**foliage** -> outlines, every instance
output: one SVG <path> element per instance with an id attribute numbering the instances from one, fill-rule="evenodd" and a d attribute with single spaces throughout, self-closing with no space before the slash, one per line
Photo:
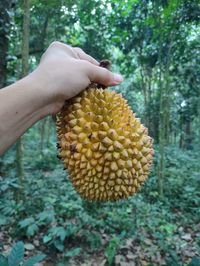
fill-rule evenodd
<path id="1" fill-rule="evenodd" d="M 115 256 L 117 253 L 117 248 L 119 247 L 120 243 L 120 239 L 119 237 L 115 237 L 111 239 L 108 245 L 105 250 L 105 255 L 107 258 L 109 266 L 110 265 L 112 265 L 114 261 Z"/>
<path id="2" fill-rule="evenodd" d="M 2 255 L 0 255 L 0 265 L 3 266 L 20 266 L 18 265 L 25 266 L 33 266 L 44 259 L 45 257 L 45 255 L 37 255 L 26 260 L 27 261 L 21 262 L 23 261 L 24 253 L 24 246 L 23 242 L 17 242 L 13 247 L 9 255 L 6 257 Z"/>
<path id="3" fill-rule="evenodd" d="M 72 261 L 72 266 L 80 257 L 84 260 L 97 252 L 102 252 L 110 265 L 120 256 L 126 258 L 126 252 L 139 255 L 137 247 L 143 248 L 139 256 L 149 256 L 147 260 L 150 264 L 154 262 L 153 256 L 154 251 L 149 248 L 157 249 L 157 260 L 161 255 L 163 260 L 170 265 L 175 262 L 180 263 L 196 256 L 199 251 L 198 233 L 199 207 L 199 192 L 200 185 L 198 152 L 192 151 L 181 153 L 179 149 L 174 147 L 169 147 L 167 151 L 165 190 L 165 196 L 161 201 L 157 192 L 156 175 L 157 156 L 155 156 L 154 165 L 151 175 L 140 193 L 129 200 L 116 203 L 92 203 L 82 200 L 74 190 L 66 177 L 66 174 L 58 160 L 54 160 L 54 170 L 46 171 L 41 171 L 40 166 L 37 171 L 33 164 L 31 168 L 26 163 L 25 193 L 26 201 L 18 203 L 13 199 L 15 188 L 12 192 L 9 187 L 3 192 L 0 203 L 2 229 L 5 233 L 10 228 L 12 237 L 23 238 L 27 241 L 33 243 L 38 240 L 41 248 L 45 247 L 46 252 L 51 260 L 55 260 L 55 255 L 61 253 L 60 262 Z M 4 162 L 9 161 L 12 156 L 12 151 L 4 157 Z M 38 151 L 30 148 L 29 152 L 36 158 Z M 1 181 L 1 187 L 5 187 L 6 179 Z M 134 244 L 129 247 L 126 242 L 132 240 Z M 54 145 L 49 148 L 56 152 Z M 35 165 L 39 166 L 36 160 Z"/>
<path id="4" fill-rule="evenodd" d="M 23 240 L 27 258 L 39 251 L 47 253 L 45 262 L 60 265 L 96 265 L 167 265 L 194 266 L 199 265 L 200 243 L 199 239 L 200 171 L 199 159 L 200 139 L 200 56 L 199 48 L 200 42 L 200 30 L 199 21 L 200 8 L 199 1 L 170 0 L 166 1 L 139 0 L 121 1 L 114 0 L 88 1 L 55 0 L 47 1 L 31 0 L 30 47 L 29 65 L 31 71 L 36 67 L 42 54 L 51 42 L 56 40 L 80 47 L 97 59 L 109 58 L 113 64 L 113 70 L 124 74 L 125 80 L 120 87 L 113 88 L 124 96 L 135 113 L 149 129 L 150 134 L 155 140 L 155 149 L 154 164 L 149 178 L 140 193 L 126 201 L 111 203 L 93 203 L 82 200 L 74 190 L 61 163 L 57 159 L 55 122 L 49 117 L 37 123 L 25 134 L 23 151 L 24 177 L 23 183 L 19 183 L 16 168 L 15 145 L 0 159 L 0 250 L 4 255 L 16 240 Z M 6 32 L 6 39 L 9 39 L 9 46 L 4 59 L 7 63 L 6 80 L 8 84 L 17 80 L 21 71 L 21 56 L 23 1 L 13 1 L 12 7 L 4 13 L 10 19 L 9 23 L 0 21 L 0 31 Z M 23 254 L 22 242 L 14 247 L 10 258 L 22 260 Z M 9 256 L 0 255 L 0 264 L 7 265 Z M 33 265 L 34 256 L 29 263 L 25 260 L 24 265 Z"/>

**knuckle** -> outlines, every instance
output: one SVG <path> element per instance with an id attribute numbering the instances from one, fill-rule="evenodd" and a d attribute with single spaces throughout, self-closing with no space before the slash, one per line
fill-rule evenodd
<path id="1" fill-rule="evenodd" d="M 79 60 L 80 67 L 83 73 L 91 79 L 93 79 L 95 76 L 96 75 L 95 70 L 90 62 L 85 60 Z"/>
<path id="2" fill-rule="evenodd" d="M 83 50 L 79 47 L 74 47 L 74 50 L 77 52 L 83 52 Z"/>
<path id="3" fill-rule="evenodd" d="M 54 47 L 62 45 L 61 44 L 61 42 L 57 41 L 55 41 L 51 43 L 50 47 Z"/>

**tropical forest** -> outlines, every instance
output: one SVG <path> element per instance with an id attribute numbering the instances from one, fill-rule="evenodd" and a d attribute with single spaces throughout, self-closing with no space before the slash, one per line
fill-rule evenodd
<path id="1" fill-rule="evenodd" d="M 0 0 L 0 91 L 6 91 L 8 86 L 29 75 L 37 68 L 43 55 L 48 47 L 64 45 L 83 51 L 100 62 L 100 66 L 109 68 L 113 73 L 120 73 L 123 77 L 123 81 L 120 85 L 106 87 L 100 84 L 93 83 L 79 95 L 67 101 L 58 114 L 47 116 L 33 124 L 0 157 L 0 266 L 160 266 L 200 266 L 200 0 L 194 0 L 51 0 Z M 0 146 L 8 133 L 1 134 L 4 124 L 3 119 L 0 123 Z"/>

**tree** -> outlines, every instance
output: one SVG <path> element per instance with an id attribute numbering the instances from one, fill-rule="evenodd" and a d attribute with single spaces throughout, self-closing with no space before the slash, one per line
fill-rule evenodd
<path id="1" fill-rule="evenodd" d="M 6 84 L 6 79 L 7 63 L 6 56 L 7 58 L 8 46 L 9 37 L 10 23 L 10 14 L 12 5 L 12 1 L 10 0 L 6 0 L 4 1 L 0 1 L 0 48 L 1 46 L 0 53 L 0 88 L 4 87 Z"/>
<path id="2" fill-rule="evenodd" d="M 24 6 L 23 29 L 22 48 L 22 72 L 21 76 L 23 77 L 29 74 L 29 34 L 30 14 L 30 4 L 29 0 L 24 0 Z M 16 170 L 20 186 L 21 186 L 21 190 L 20 190 L 23 194 L 23 181 L 24 177 L 23 162 L 23 149 L 22 138 L 21 138 L 17 141 L 16 150 Z M 20 195 L 17 196 L 18 200 Z"/>

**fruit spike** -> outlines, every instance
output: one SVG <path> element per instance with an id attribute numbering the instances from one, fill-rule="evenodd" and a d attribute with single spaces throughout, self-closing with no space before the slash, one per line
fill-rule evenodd
<path id="1" fill-rule="evenodd" d="M 93 201 L 113 201 L 126 198 L 137 192 L 146 179 L 152 162 L 153 149 L 152 148 L 152 139 L 148 137 L 146 128 L 143 126 L 131 111 L 122 96 L 114 92 L 90 87 L 65 105 L 62 110 L 57 116 L 57 131 L 60 150 L 59 156 L 63 162 L 66 169 L 68 169 L 72 183 L 78 193 L 84 198 Z"/>
<path id="2" fill-rule="evenodd" d="M 113 91 L 109 91 L 102 86 L 95 84 L 91 84 L 86 90 L 66 103 L 57 117 L 57 131 L 59 152 L 59 156 L 64 163 L 64 167 L 68 170 L 70 179 L 77 192 L 85 199 L 93 201 L 114 201 L 127 198 L 137 192 L 146 179 L 152 162 L 153 153 L 152 140 L 148 135 L 148 131 L 135 116 L 129 107 L 126 100 L 122 96 Z"/>

